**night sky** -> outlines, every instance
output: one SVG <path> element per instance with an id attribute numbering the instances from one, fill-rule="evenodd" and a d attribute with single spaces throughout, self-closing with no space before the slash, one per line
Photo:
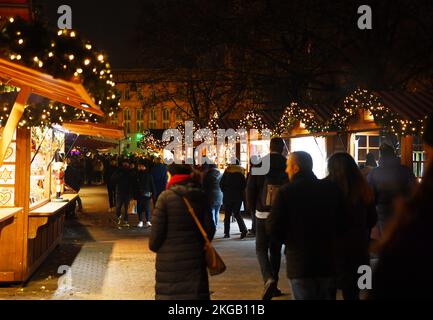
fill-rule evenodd
<path id="1" fill-rule="evenodd" d="M 58 17 L 57 10 L 59 6 L 65 4 L 71 6 L 72 10 L 73 29 L 78 31 L 80 36 L 91 41 L 94 46 L 108 54 L 110 63 L 114 69 L 125 68 L 132 68 L 136 67 L 137 56 L 136 47 L 133 39 L 140 9 L 143 0 L 102 1 L 86 0 L 43 0 L 43 10 L 50 26 L 56 29 Z"/>

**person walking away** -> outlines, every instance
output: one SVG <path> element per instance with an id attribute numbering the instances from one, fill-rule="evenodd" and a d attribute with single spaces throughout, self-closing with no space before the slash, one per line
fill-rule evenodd
<path id="1" fill-rule="evenodd" d="M 151 175 L 148 169 L 144 160 L 140 160 L 138 163 L 136 178 L 135 193 L 134 191 L 137 202 L 137 212 L 139 219 L 138 228 L 151 227 L 151 201 L 155 194 L 155 186 Z M 143 210 L 145 211 L 146 219 L 146 224 L 144 224 L 143 214 Z"/>
<path id="2" fill-rule="evenodd" d="M 72 206 L 72 210 L 71 211 L 72 215 L 75 215 L 75 209 L 78 204 L 78 212 L 82 212 L 83 208 L 81 199 L 79 195 L 79 192 L 83 183 L 83 179 L 75 161 L 68 157 L 66 160 L 67 165 L 64 176 L 65 186 L 78 195 L 74 202 Z"/>
<path id="3" fill-rule="evenodd" d="M 246 205 L 251 217 L 252 222 L 250 231 L 249 229 L 248 232 L 248 236 L 251 237 L 255 237 L 256 235 L 256 225 L 257 221 L 256 214 L 256 199 L 252 199 L 252 200 L 248 198 L 248 194 L 246 194 Z M 250 160 L 250 169 L 247 175 L 247 193 L 248 191 L 248 185 L 250 184 L 250 180 L 252 176 L 251 173 L 252 169 L 260 166 L 260 164 L 261 160 L 260 160 L 259 156 L 252 156 Z"/>
<path id="4" fill-rule="evenodd" d="M 215 233 L 215 227 L 211 214 L 211 209 L 205 193 L 197 183 L 191 179 L 192 170 L 190 166 L 173 164 L 169 168 L 171 178 L 166 191 L 162 192 L 158 199 L 152 220 L 152 226 L 149 244 L 149 249 L 156 253 L 156 300 L 210 300 L 208 274 L 204 251 L 204 240 L 182 197 L 186 197 L 191 204 L 210 240 L 212 240 Z"/>
<path id="5" fill-rule="evenodd" d="M 109 212 L 113 211 L 116 206 L 116 187 L 112 180 L 112 177 L 114 173 L 117 169 L 117 162 L 115 159 L 111 159 L 108 166 L 105 167 L 104 175 L 105 175 L 104 179 L 106 183 L 108 195 L 109 203 Z"/>
<path id="6" fill-rule="evenodd" d="M 154 181 L 155 187 L 155 199 L 157 200 L 160 194 L 166 189 L 168 178 L 167 170 L 167 166 L 163 163 L 162 162 L 161 158 L 158 157 L 154 159 L 154 164 L 152 168 L 151 169 L 151 174 Z"/>
<path id="7" fill-rule="evenodd" d="M 218 226 L 219 223 L 220 211 L 222 204 L 223 195 L 220 187 L 220 183 L 222 176 L 218 169 L 216 164 L 205 164 L 203 170 L 203 180 L 202 185 L 204 190 L 208 197 L 212 211 L 212 215 L 215 226 Z"/>
<path id="8" fill-rule="evenodd" d="M 240 212 L 246 186 L 246 181 L 242 166 L 241 168 L 237 159 L 236 164 L 228 166 L 223 175 L 220 182 L 220 187 L 223 194 L 224 214 L 225 212 L 224 225 L 224 238 L 230 238 L 230 231 L 231 217 L 234 216 L 238 224 L 239 229 L 241 233 L 241 239 L 244 239 L 247 235 L 248 231 Z"/>
<path id="9" fill-rule="evenodd" d="M 85 156 L 85 165 L 86 179 L 86 183 L 87 185 L 91 185 L 93 180 L 93 161 L 91 157 L 89 156 Z"/>
<path id="10" fill-rule="evenodd" d="M 129 163 L 127 159 L 123 159 L 121 163 L 121 167 L 117 169 L 113 175 L 111 180 L 115 184 L 116 188 L 116 209 L 117 223 L 119 227 L 129 227 L 129 223 L 128 210 L 129 203 L 132 197 L 133 187 L 133 182 L 134 182 Z M 124 215 L 122 215 L 122 207 L 124 210 Z M 124 222 L 122 225 L 122 217 Z"/>
<path id="11" fill-rule="evenodd" d="M 256 253 L 264 282 L 264 289 L 262 299 L 269 300 L 282 294 L 278 287 L 279 274 L 281 262 L 281 257 L 282 243 L 273 239 L 266 231 L 266 223 L 271 211 L 273 199 L 280 187 L 288 182 L 288 178 L 286 172 L 286 159 L 283 155 L 285 143 L 281 138 L 273 138 L 270 144 L 270 153 L 262 160 L 270 162 L 270 168 L 268 174 L 264 176 L 249 175 L 247 189 L 247 194 L 248 202 L 255 212 L 256 218 Z"/>
<path id="12" fill-rule="evenodd" d="M 430 116 L 426 124 L 424 135 L 424 148 L 427 158 L 426 169 L 421 184 L 416 187 L 416 191 L 410 199 L 402 202 L 395 218 L 389 222 L 389 226 L 381 240 L 377 249 L 379 253 L 379 261 L 373 274 L 372 289 L 369 293 L 368 300 L 424 300 L 432 297 L 431 289 L 433 285 L 433 200 L 432 196 L 433 192 L 433 116 Z"/>
<path id="13" fill-rule="evenodd" d="M 96 157 L 94 161 L 95 182 L 98 185 L 102 184 L 104 167 L 102 160 L 101 161 L 100 157 Z"/>
<path id="14" fill-rule="evenodd" d="M 267 220 L 268 233 L 277 241 L 284 242 L 287 267 L 287 277 L 290 279 L 294 300 L 336 300 L 336 250 L 337 232 L 344 227 L 344 202 L 337 186 L 329 180 L 319 180 L 313 173 L 313 160 L 307 152 L 294 152 L 289 155 L 286 169 L 290 182 L 280 188 L 274 201 L 271 212 Z"/>
<path id="15" fill-rule="evenodd" d="M 376 207 L 378 215 L 378 227 L 379 235 L 382 235 L 388 220 L 394 216 L 394 203 L 399 197 L 408 196 L 413 190 L 416 183 L 416 179 L 412 170 L 400 163 L 400 159 L 396 156 L 394 148 L 387 144 L 383 144 L 380 148 L 381 157 L 379 161 L 379 167 L 372 170 L 368 176 L 368 181 L 373 190 L 375 195 Z"/>
<path id="16" fill-rule="evenodd" d="M 360 167 L 362 174 L 366 180 L 368 176 L 373 169 L 378 167 L 374 154 L 370 152 L 371 153 L 368 153 L 366 157 L 366 161 L 365 165 L 361 166 Z"/>
<path id="17" fill-rule="evenodd" d="M 359 278 L 358 267 L 365 265 L 370 265 L 370 259 L 368 250 L 370 235 L 370 230 L 375 226 L 377 219 L 373 193 L 365 178 L 363 176 L 354 159 L 348 153 L 336 153 L 328 160 L 328 170 L 329 174 L 327 179 L 337 184 L 344 197 L 345 203 L 345 229 L 338 235 L 337 242 L 337 288 L 342 289 L 344 300 L 360 300 L 360 290 L 357 283 Z"/>

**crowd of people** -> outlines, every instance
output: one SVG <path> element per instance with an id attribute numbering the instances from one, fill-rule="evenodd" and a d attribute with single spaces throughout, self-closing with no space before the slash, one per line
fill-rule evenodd
<path id="1" fill-rule="evenodd" d="M 156 299 L 210 299 L 208 276 L 204 254 L 204 240 L 185 203 L 185 197 L 190 202 L 210 240 L 214 238 L 216 228 L 220 223 L 220 209 L 224 211 L 224 238 L 231 238 L 231 219 L 236 219 L 242 240 L 248 236 L 255 237 L 257 258 L 263 281 L 263 300 L 269 300 L 282 294 L 278 286 L 283 247 L 287 268 L 287 275 L 294 298 L 298 300 L 334 300 L 340 288 L 345 300 L 359 300 L 361 291 L 358 284 L 360 266 L 369 266 L 372 250 L 380 259 L 375 269 L 373 290 L 367 292 L 370 299 L 412 297 L 422 297 L 433 283 L 431 272 L 433 205 L 430 197 L 433 180 L 433 129 L 431 123 L 425 130 L 425 147 L 428 158 L 427 168 L 421 184 L 417 183 L 412 170 L 401 164 L 393 147 L 387 144 L 380 146 L 380 157 L 378 164 L 372 155 L 368 155 L 366 164 L 360 168 L 349 153 L 337 153 L 328 158 L 328 177 L 319 180 L 313 172 L 314 162 L 307 152 L 294 152 L 284 157 L 285 144 L 281 138 L 271 139 L 269 156 L 270 170 L 265 176 L 246 174 L 239 163 L 228 166 L 223 175 L 216 165 L 208 164 L 198 167 L 182 164 L 165 165 L 159 158 L 151 159 L 105 158 L 102 178 L 106 181 L 109 195 L 109 207 L 115 210 L 119 226 L 128 226 L 128 208 L 132 199 L 136 200 L 140 227 L 151 227 L 149 246 L 156 254 Z M 248 230 L 241 212 L 242 203 L 252 215 L 252 228 Z M 420 270 L 415 261 L 427 256 Z M 377 229 L 378 241 L 372 241 L 372 229 Z"/>
<path id="2" fill-rule="evenodd" d="M 418 184 L 411 169 L 402 165 L 392 146 L 385 144 L 381 145 L 379 163 L 369 154 L 367 162 L 361 169 L 349 153 L 336 153 L 328 159 L 328 176 L 324 179 L 318 179 L 313 172 L 313 159 L 307 152 L 291 152 L 286 159 L 283 155 L 284 141 L 277 138 L 272 140 L 270 146 L 270 172 L 264 176 L 245 175 L 238 165 L 229 166 L 221 178 L 214 166 L 207 166 L 198 176 L 193 167 L 186 165 L 173 165 L 168 168 L 171 176 L 166 190 L 161 195 L 154 210 L 150 242 L 150 249 L 156 252 L 156 299 L 210 299 L 209 286 L 203 249 L 203 239 L 181 198 L 187 197 L 200 217 L 209 239 L 213 239 L 218 221 L 217 211 L 223 204 L 225 213 L 224 232 L 226 238 L 230 236 L 230 219 L 233 215 L 238 223 L 241 239 L 245 237 L 247 230 L 240 212 L 241 203 L 245 201 L 249 210 L 253 212 L 256 220 L 250 233 L 255 234 L 257 259 L 263 278 L 264 289 L 262 299 L 267 300 L 282 294 L 277 285 L 283 246 L 287 268 L 287 275 L 294 298 L 298 300 L 332 300 L 337 298 L 337 290 L 341 289 L 344 300 L 359 300 L 361 296 L 359 267 L 370 266 L 370 256 L 373 249 L 378 255 L 379 261 L 374 270 L 374 285 L 367 295 L 369 299 L 426 297 L 433 280 L 431 275 L 432 263 L 432 221 L 433 204 L 429 196 L 432 191 L 433 175 L 433 129 L 431 123 L 425 131 L 426 150 L 429 161 L 422 183 Z M 371 235 L 374 227 L 378 230 L 379 241 L 372 242 Z M 423 257 L 429 258 L 418 271 L 416 261 Z"/>

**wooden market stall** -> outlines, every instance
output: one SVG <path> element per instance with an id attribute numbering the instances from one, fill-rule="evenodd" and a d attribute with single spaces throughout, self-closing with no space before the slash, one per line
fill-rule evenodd
<path id="1" fill-rule="evenodd" d="M 0 147 L 0 283 L 15 283 L 24 282 L 28 279 L 60 241 L 62 236 L 65 211 L 77 195 L 63 195 L 63 202 L 55 202 L 56 188 L 55 169 L 53 165 L 56 154 L 64 148 L 64 133 L 51 128 L 34 127 L 30 129 L 18 126 L 30 95 L 34 94 L 98 115 L 103 115 L 102 111 L 97 107 L 81 84 L 53 78 L 54 77 L 0 58 L 0 82 L 19 88 L 20 90 L 4 127 L 0 129 L 1 136 Z"/>
<path id="2" fill-rule="evenodd" d="M 286 131 L 283 136 L 287 139 L 290 151 L 306 151 L 312 154 L 316 166 L 315 171 L 321 177 L 326 176 L 326 163 L 328 158 L 336 152 L 347 152 L 351 154 L 359 165 L 365 164 L 367 153 L 373 153 L 378 161 L 380 145 L 385 142 L 399 147 L 402 164 L 412 168 L 418 177 L 422 176 L 423 168 L 424 154 L 418 130 L 415 126 L 433 111 L 433 93 L 429 92 L 390 92 L 384 91 L 371 93 L 381 101 L 383 107 L 393 113 L 407 128 L 405 134 L 390 133 L 393 123 L 379 124 L 370 110 L 361 106 L 353 108 L 351 119 L 342 131 L 324 131 L 311 133 L 301 121 L 297 121 L 296 125 L 288 132 Z M 335 109 L 318 107 L 307 110 L 323 123 L 335 116 Z"/>

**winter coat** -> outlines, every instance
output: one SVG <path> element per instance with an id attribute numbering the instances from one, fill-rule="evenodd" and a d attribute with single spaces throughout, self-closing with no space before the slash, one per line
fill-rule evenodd
<path id="1" fill-rule="evenodd" d="M 260 175 L 250 175 L 248 179 L 246 192 L 247 194 L 247 203 L 249 208 L 251 212 L 255 212 L 257 210 L 266 213 L 267 209 L 263 207 L 262 201 L 262 195 L 266 176 Z M 286 158 L 280 154 L 272 153 L 266 157 L 270 157 L 270 169 L 267 175 L 269 182 L 276 181 L 284 181 L 283 185 L 288 182 L 288 178 L 286 172 Z"/>
<path id="2" fill-rule="evenodd" d="M 223 192 L 223 203 L 226 204 L 236 202 L 243 201 L 244 199 L 246 184 L 246 179 L 244 175 L 244 171 L 243 168 L 237 165 L 229 165 L 225 171 L 221 179 L 220 184 L 221 191 Z"/>
<path id="3" fill-rule="evenodd" d="M 205 230 L 211 241 L 215 233 L 215 229 L 210 208 L 205 194 L 196 183 L 189 180 L 184 183 L 174 185 L 162 193 L 158 199 L 152 219 L 152 226 L 149 244 L 150 249 L 156 253 L 156 300 L 206 300 L 210 298 L 207 268 L 204 253 L 204 240 L 180 195 L 186 196 L 190 201 Z"/>
<path id="4" fill-rule="evenodd" d="M 209 200 L 212 207 L 217 206 L 222 206 L 223 194 L 220 187 L 220 183 L 222 176 L 218 169 L 213 168 L 206 172 L 203 178 L 203 188 L 207 195 Z"/>
<path id="5" fill-rule="evenodd" d="M 152 197 L 156 196 L 155 195 L 155 187 L 152 176 L 148 171 L 144 170 L 138 170 L 135 175 L 134 194 L 134 196 L 136 199 L 144 197 L 148 194 Z"/>
<path id="6" fill-rule="evenodd" d="M 167 170 L 167 166 L 161 163 L 160 164 L 156 164 L 152 167 L 151 172 L 152 177 L 155 185 L 156 198 L 166 189 L 168 178 Z"/>
<path id="7" fill-rule="evenodd" d="M 65 171 L 64 180 L 66 185 L 73 189 L 75 192 L 79 192 L 81 188 L 81 186 L 83 182 L 83 178 L 80 171 L 75 167 L 71 165 L 68 165 Z"/>
<path id="8" fill-rule="evenodd" d="M 400 196 L 409 196 L 416 182 L 416 179 L 413 172 L 408 167 L 401 165 L 400 160 L 396 157 L 391 157 L 389 158 L 381 158 L 379 161 L 379 166 L 371 171 L 367 179 L 375 194 L 377 213 L 383 219 L 387 219 L 394 215 L 393 201 Z"/>
<path id="9" fill-rule="evenodd" d="M 337 235 L 337 269 L 339 274 L 356 274 L 360 265 L 369 265 L 370 261 L 368 249 L 369 245 L 369 235 L 372 228 L 376 225 L 377 219 L 377 215 L 374 203 L 369 204 L 360 203 L 356 205 L 349 204 L 346 200 L 344 219 L 344 229 Z"/>
<path id="10" fill-rule="evenodd" d="M 132 197 L 134 185 L 134 174 L 132 170 L 123 168 L 118 168 L 114 173 L 111 179 L 111 181 L 116 187 L 116 193 L 118 196 L 125 197 Z"/>
<path id="11" fill-rule="evenodd" d="M 106 166 L 105 165 L 104 176 L 104 180 L 107 185 L 114 185 L 114 184 L 111 179 L 114 173 L 117 169 L 117 166 L 114 166 L 110 164 Z"/>
<path id="12" fill-rule="evenodd" d="M 429 201 L 427 197 L 422 203 L 418 202 L 411 207 L 407 208 L 401 213 L 404 218 L 402 223 L 398 223 L 396 228 L 393 232 L 391 238 L 381 250 L 378 263 L 374 271 L 372 288 L 369 292 L 369 300 L 399 300 L 403 301 L 412 300 L 428 300 L 432 299 L 433 275 L 433 199 Z"/>
<path id="13" fill-rule="evenodd" d="M 281 187 L 273 203 L 271 213 L 267 220 L 267 231 L 274 240 L 285 244 L 285 252 L 287 264 L 287 275 L 289 279 L 302 278 L 328 277 L 336 275 L 336 251 L 337 231 L 343 227 L 344 202 L 337 186 L 328 180 L 318 180 L 312 172 L 300 172 L 294 176 L 291 182 Z"/>

